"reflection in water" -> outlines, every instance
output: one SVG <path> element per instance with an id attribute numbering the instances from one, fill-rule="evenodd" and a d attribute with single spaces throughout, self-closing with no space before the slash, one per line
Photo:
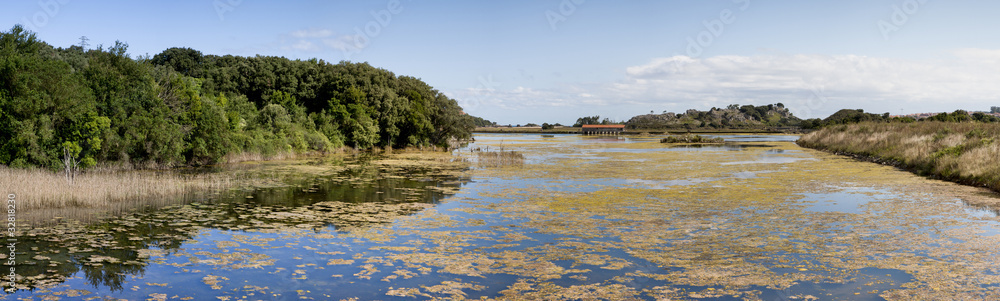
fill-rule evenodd
<path id="1" fill-rule="evenodd" d="M 335 176 L 311 177 L 290 182 L 288 186 L 255 189 L 249 192 L 233 191 L 215 196 L 207 201 L 153 209 L 90 225 L 66 222 L 26 230 L 19 238 L 18 256 L 29 260 L 17 260 L 18 289 L 25 290 L 66 282 L 80 276 L 99 291 L 122 292 L 130 279 L 141 278 L 150 266 L 150 251 L 165 257 L 182 251 L 181 246 L 193 240 L 205 229 L 235 230 L 272 228 L 277 229 L 310 226 L 316 229 L 366 226 L 370 224 L 391 222 L 396 217 L 410 214 L 432 206 L 468 182 L 468 178 L 443 175 L 426 168 L 405 168 L 401 170 L 385 171 L 371 165 L 348 169 Z"/>

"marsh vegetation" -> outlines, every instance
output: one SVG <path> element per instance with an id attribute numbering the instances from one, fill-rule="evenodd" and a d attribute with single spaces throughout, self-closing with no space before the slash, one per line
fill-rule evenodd
<path id="1" fill-rule="evenodd" d="M 476 161 L 480 166 L 489 167 L 512 166 L 524 164 L 525 158 L 523 154 L 519 152 L 511 150 L 505 151 L 502 146 L 491 151 L 488 147 L 484 149 L 480 148 L 473 149 L 470 151 L 476 155 Z"/>
<path id="2" fill-rule="evenodd" d="M 87 220 L 91 219 L 89 215 L 103 214 L 107 216 L 130 211 L 176 203 L 185 198 L 198 194 L 225 190 L 249 183 L 250 179 L 246 176 L 213 174 L 187 175 L 176 172 L 120 171 L 90 172 L 76 176 L 73 182 L 67 181 L 63 174 L 41 169 L 14 169 L 0 166 L 0 191 L 16 192 L 17 196 L 23 200 L 17 208 L 21 214 L 19 218 L 23 221 L 29 220 L 44 221 L 52 217 L 66 217 Z"/>
<path id="3" fill-rule="evenodd" d="M 909 169 L 923 175 L 931 176 L 977 186 L 984 186 L 1000 192 L 1000 123 L 926 121 L 915 123 L 888 123 L 868 122 L 844 125 L 830 126 L 803 136 L 799 142 L 802 146 L 856 156 Z"/>

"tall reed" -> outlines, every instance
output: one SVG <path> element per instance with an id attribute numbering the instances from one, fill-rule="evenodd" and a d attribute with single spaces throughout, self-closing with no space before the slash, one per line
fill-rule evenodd
<path id="1" fill-rule="evenodd" d="M 15 195 L 17 214 L 22 217 L 40 215 L 53 217 L 57 216 L 78 215 L 85 212 L 104 213 L 115 213 L 148 206 L 159 206 L 176 203 L 195 194 L 226 189 L 237 186 L 246 180 L 235 174 L 213 174 L 185 175 L 175 171 L 135 171 L 89 172 L 78 175 L 71 183 L 62 174 L 40 169 L 16 169 L 0 166 L 0 193 Z"/>
<path id="2" fill-rule="evenodd" d="M 502 147 L 498 150 L 493 150 L 478 148 L 472 149 L 472 152 L 476 153 L 478 165 L 486 167 L 497 167 L 506 166 L 523 165 L 525 158 L 522 153 L 515 151 L 504 151 Z"/>

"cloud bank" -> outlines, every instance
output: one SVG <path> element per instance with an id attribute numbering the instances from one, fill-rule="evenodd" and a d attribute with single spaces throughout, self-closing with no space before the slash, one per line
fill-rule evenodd
<path id="1" fill-rule="evenodd" d="M 643 65 L 625 67 L 625 78 L 612 83 L 574 83 L 544 90 L 513 87 L 483 91 L 474 88 L 452 93 L 458 100 L 475 99 L 474 108 L 486 109 L 490 106 L 508 110 L 588 105 L 613 107 L 622 104 L 646 106 L 655 111 L 695 108 L 721 107 L 730 104 L 762 104 L 782 102 L 798 116 L 806 118 L 822 118 L 842 108 L 860 108 L 873 112 L 909 113 L 953 110 L 957 109 L 988 110 L 991 105 L 1000 105 L 1000 50 L 974 49 L 958 49 L 943 58 L 928 60 L 908 60 L 852 55 L 773 55 L 739 56 L 731 55 L 697 58 L 682 56 L 656 58 Z"/>

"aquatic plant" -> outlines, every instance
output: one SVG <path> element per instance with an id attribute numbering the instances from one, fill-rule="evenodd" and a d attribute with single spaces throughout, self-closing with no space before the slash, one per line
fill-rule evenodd
<path id="1" fill-rule="evenodd" d="M 174 172 L 129 171 L 111 172 L 89 172 L 78 175 L 73 183 L 68 183 L 62 175 L 44 169 L 17 169 L 0 166 L 0 190 L 15 193 L 19 199 L 30 200 L 30 202 L 23 202 L 17 205 L 26 212 L 30 210 L 73 207 L 91 208 L 102 207 L 113 207 L 129 201 L 145 201 L 180 196 L 197 191 L 231 187 L 236 182 L 236 178 L 210 175 L 184 175 Z"/>
<path id="2" fill-rule="evenodd" d="M 509 166 L 518 165 L 523 165 L 525 158 L 523 154 L 517 151 L 505 151 L 502 146 L 498 150 L 493 150 L 478 148 L 471 150 L 477 155 L 477 162 L 480 166 L 491 167 Z"/>
<path id="3" fill-rule="evenodd" d="M 669 136 L 660 140 L 661 143 L 723 143 L 724 139 L 719 137 L 711 138 L 704 137 L 700 135 L 696 135 L 684 134 L 686 135 L 674 136 Z"/>
<path id="4" fill-rule="evenodd" d="M 504 139 L 503 145 L 533 160 L 515 168 L 482 168 L 462 171 L 480 182 L 446 199 L 432 202 L 348 201 L 340 194 L 310 192 L 317 186 L 305 185 L 298 206 L 262 203 L 280 194 L 260 194 L 245 203 L 191 203 L 128 216 L 95 226 L 66 225 L 60 233 L 37 228 L 21 237 L 48 243 L 17 254 L 34 262 L 17 267 L 24 276 L 12 298 L 52 299 L 83 294 L 106 299 L 172 298 L 198 300 L 217 295 L 222 300 L 273 299 L 370 300 L 403 297 L 422 299 L 541 300 L 699 300 L 703 299 L 762 300 L 873 299 L 902 300 L 998 300 L 1000 238 L 995 214 L 971 218 L 961 200 L 991 199 L 979 189 L 918 177 L 891 167 L 862 162 L 781 142 L 758 143 L 732 152 L 711 148 L 671 149 L 651 139 L 622 142 L 564 135 L 549 139 Z M 433 193 L 439 185 L 427 180 L 425 187 L 401 187 L 368 179 L 368 173 L 399 178 L 398 170 L 448 170 L 444 165 L 461 165 L 451 154 L 427 152 L 354 163 L 332 181 L 378 185 L 387 194 Z M 117 285 L 109 291 L 79 292 L 81 281 L 66 281 L 77 266 L 103 286 Z M 475 145 L 493 150 L 499 141 L 482 139 Z M 454 154 L 476 160 L 475 152 L 461 151 Z"/>

